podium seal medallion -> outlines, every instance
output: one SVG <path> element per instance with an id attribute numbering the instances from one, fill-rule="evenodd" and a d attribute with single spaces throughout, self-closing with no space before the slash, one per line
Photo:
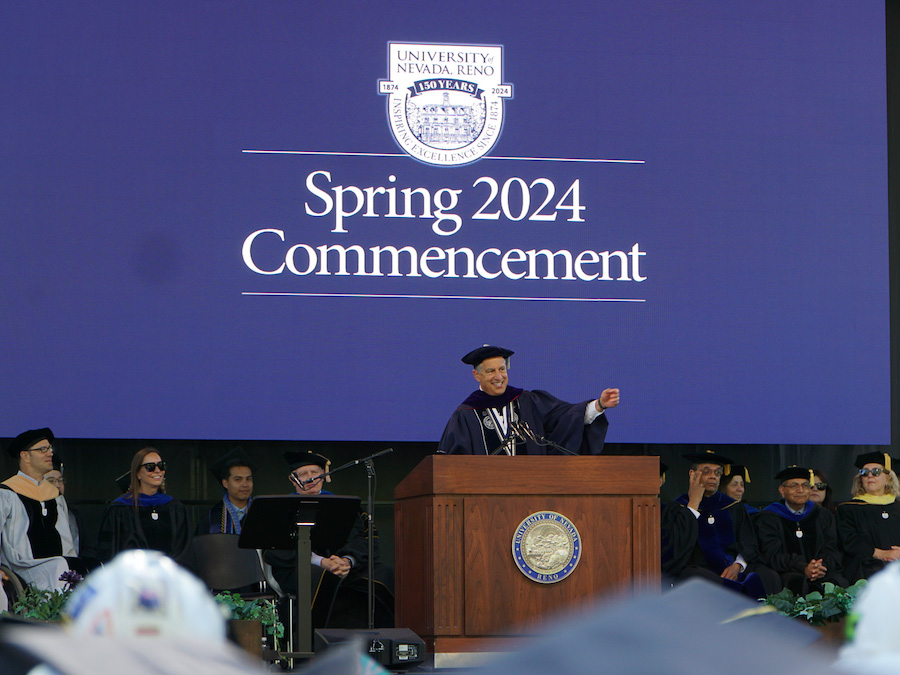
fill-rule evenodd
<path id="1" fill-rule="evenodd" d="M 523 520 L 515 531 L 512 541 L 512 555 L 517 566 L 524 575 L 536 582 L 548 584 L 558 582 L 569 576 L 578 564 L 581 553 L 581 540 L 578 530 L 570 520 L 557 512 L 549 511 L 540 511 L 532 514 Z"/>

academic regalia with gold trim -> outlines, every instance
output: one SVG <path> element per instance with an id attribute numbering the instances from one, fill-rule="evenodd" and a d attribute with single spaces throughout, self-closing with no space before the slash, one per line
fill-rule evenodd
<path id="1" fill-rule="evenodd" d="M 2 560 L 27 583 L 46 590 L 63 589 L 64 583 L 59 581 L 59 575 L 70 569 L 85 575 L 87 570 L 76 554 L 65 501 L 55 486 L 46 482 L 37 482 L 21 472 L 0 484 L 6 505 L 0 509 L 0 530 L 2 534 Z"/>
<path id="2" fill-rule="evenodd" d="M 228 498 L 226 494 L 221 501 L 213 506 L 208 513 L 201 517 L 195 530 L 195 534 L 199 535 L 208 534 L 240 534 L 242 521 L 249 507 L 249 503 L 242 513 L 235 506 L 226 503 Z M 252 498 L 248 501 L 252 502 Z"/>
<path id="3" fill-rule="evenodd" d="M 888 550 L 893 546 L 900 546 L 900 503 L 895 500 L 886 504 L 867 503 L 864 496 L 838 505 L 836 512 L 838 537 L 845 556 L 845 571 L 850 584 L 862 578 L 867 578 L 884 567 L 885 563 L 872 557 L 876 548 Z"/>

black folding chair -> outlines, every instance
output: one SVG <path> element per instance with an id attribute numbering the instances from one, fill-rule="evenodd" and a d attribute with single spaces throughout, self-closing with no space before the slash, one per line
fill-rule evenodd
<path id="1" fill-rule="evenodd" d="M 193 543 L 199 576 L 213 592 L 226 591 L 236 592 L 246 600 L 260 599 L 274 601 L 277 609 L 281 603 L 287 604 L 286 611 L 278 611 L 279 617 L 285 626 L 286 652 L 293 652 L 292 607 L 293 599 L 289 595 L 282 598 L 269 588 L 258 552 L 254 549 L 238 548 L 239 536 L 234 534 L 209 534 L 194 536 Z"/>

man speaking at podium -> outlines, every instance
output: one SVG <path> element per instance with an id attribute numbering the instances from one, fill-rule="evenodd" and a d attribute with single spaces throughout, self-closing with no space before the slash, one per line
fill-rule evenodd
<path id="1" fill-rule="evenodd" d="M 575 404 L 567 403 L 542 390 L 527 391 L 508 385 L 508 359 L 515 352 L 500 347 L 485 345 L 466 354 L 461 361 L 473 367 L 473 376 L 480 386 L 454 412 L 445 428 L 437 453 L 452 454 L 565 454 L 601 454 L 608 425 L 605 410 L 619 404 L 619 389 L 605 389 L 598 399 Z"/>

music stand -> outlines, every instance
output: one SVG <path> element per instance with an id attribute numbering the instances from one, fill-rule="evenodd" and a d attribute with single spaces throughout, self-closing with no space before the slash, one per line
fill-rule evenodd
<path id="1" fill-rule="evenodd" d="M 354 496 L 293 494 L 289 495 L 255 497 L 242 523 L 238 546 L 244 548 L 271 550 L 297 550 L 297 577 L 298 583 L 295 622 L 297 629 L 297 657 L 312 657 L 311 592 L 308 569 L 313 547 L 323 550 L 336 550 L 345 543 L 355 521 L 359 518 L 360 498 Z"/>

